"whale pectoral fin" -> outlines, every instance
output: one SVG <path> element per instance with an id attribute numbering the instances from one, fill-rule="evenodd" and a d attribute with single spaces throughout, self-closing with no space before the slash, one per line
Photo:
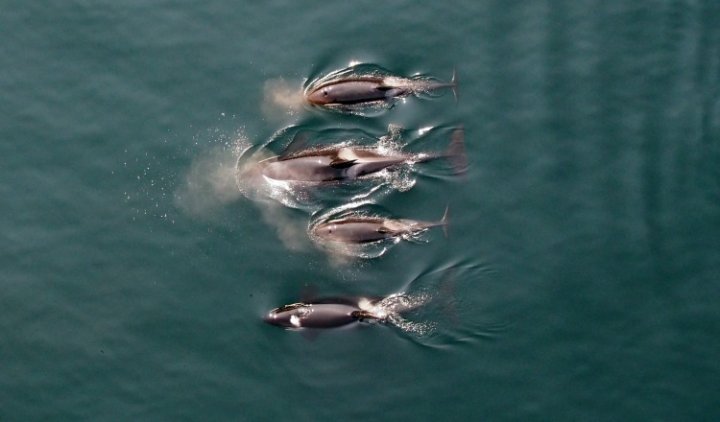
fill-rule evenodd
<path id="1" fill-rule="evenodd" d="M 343 169 L 348 168 L 355 164 L 357 161 L 356 159 L 348 160 L 339 159 L 335 159 L 328 165 L 331 167 L 335 169 Z"/>
<path id="2" fill-rule="evenodd" d="M 401 97 L 409 94 L 411 92 L 405 88 L 392 85 L 387 85 L 383 84 L 376 87 L 377 90 L 384 93 L 385 98 L 390 98 Z"/>
<path id="3" fill-rule="evenodd" d="M 302 329 L 301 334 L 301 335 L 305 340 L 310 341 L 315 341 L 317 338 L 319 334 L 319 330 L 315 329 Z"/>
<path id="4" fill-rule="evenodd" d="M 287 145 L 283 151 L 280 155 L 280 159 L 288 157 L 302 150 L 307 146 L 310 135 L 309 131 L 298 131 L 295 135 L 291 141 Z"/>
<path id="5" fill-rule="evenodd" d="M 409 91 L 401 88 L 389 86 L 384 86 L 380 89 L 383 93 L 384 91 L 385 98 L 392 99 L 390 98 L 402 97 L 408 95 Z"/>

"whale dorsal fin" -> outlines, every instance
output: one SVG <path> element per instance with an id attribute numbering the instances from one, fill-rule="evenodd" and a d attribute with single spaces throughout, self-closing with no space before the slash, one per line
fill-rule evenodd
<path id="1" fill-rule="evenodd" d="M 310 341 L 315 341 L 319 335 L 319 331 L 315 329 L 309 329 L 305 328 L 301 330 L 301 335 L 305 340 Z"/>
<path id="2" fill-rule="evenodd" d="M 353 150 L 353 149 L 348 147 L 344 147 L 339 149 L 336 155 L 331 162 L 330 166 L 337 169 L 347 168 L 353 165 L 359 158 Z"/>
<path id="3" fill-rule="evenodd" d="M 385 234 L 393 232 L 387 227 L 383 226 L 382 226 L 375 230 L 379 233 Z"/>
<path id="4" fill-rule="evenodd" d="M 350 160 L 345 160 L 335 159 L 328 165 L 331 167 L 337 169 L 341 169 L 348 168 L 355 164 L 357 160 L 356 159 Z"/>

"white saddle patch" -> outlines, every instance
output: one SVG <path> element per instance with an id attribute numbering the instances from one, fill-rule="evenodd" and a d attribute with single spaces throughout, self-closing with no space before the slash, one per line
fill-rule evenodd
<path id="1" fill-rule="evenodd" d="M 393 233 L 395 233 L 403 231 L 407 228 L 407 225 L 400 221 L 388 219 L 383 222 L 383 227 L 387 229 L 389 231 Z"/>
<path id="2" fill-rule="evenodd" d="M 349 148 L 345 147 L 347 148 L 342 148 L 338 150 L 337 157 L 340 161 L 351 161 L 358 160 L 359 158 L 355 153 L 352 148 Z"/>

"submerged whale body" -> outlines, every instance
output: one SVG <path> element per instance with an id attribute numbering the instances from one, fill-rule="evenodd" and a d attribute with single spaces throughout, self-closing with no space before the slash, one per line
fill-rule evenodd
<path id="1" fill-rule="evenodd" d="M 448 211 L 447 207 L 444 214 L 440 221 L 422 221 L 407 219 L 396 219 L 359 215 L 353 215 L 321 221 L 311 226 L 309 231 L 312 238 L 321 241 L 346 243 L 351 244 L 359 244 L 383 241 L 387 239 L 402 238 L 413 236 L 433 227 L 441 226 L 447 236 Z"/>
<path id="2" fill-rule="evenodd" d="M 403 77 L 393 75 L 384 69 L 369 64 L 360 64 L 333 72 L 311 83 L 305 90 L 305 99 L 311 105 L 344 112 L 355 112 L 369 108 L 390 108 L 397 99 L 413 95 L 428 94 L 441 89 L 450 88 L 457 99 L 457 83 L 455 73 L 449 83 L 441 82 L 425 76 Z"/>
<path id="3" fill-rule="evenodd" d="M 357 180 L 377 173 L 383 170 L 393 170 L 401 166 L 430 161 L 441 158 L 448 158 L 455 168 L 457 174 L 465 171 L 467 162 L 465 155 L 464 142 L 464 133 L 462 127 L 453 131 L 451 143 L 447 150 L 443 153 L 419 153 L 415 154 L 383 150 L 380 145 L 368 146 L 337 144 L 310 148 L 264 159 L 256 164 L 255 169 L 265 178 L 277 181 L 302 182 L 317 184 Z"/>

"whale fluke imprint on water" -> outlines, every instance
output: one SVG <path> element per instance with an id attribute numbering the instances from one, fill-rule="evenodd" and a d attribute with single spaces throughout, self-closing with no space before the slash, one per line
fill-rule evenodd
<path id="1" fill-rule="evenodd" d="M 409 77 L 398 76 L 381 67 L 371 64 L 357 64 L 330 73 L 310 82 L 304 90 L 305 99 L 311 105 L 334 111 L 361 115 L 366 116 L 391 108 L 398 99 L 410 96 L 436 96 L 439 90 L 451 88 L 457 102 L 457 80 L 454 70 L 451 82 L 442 82 L 432 77 L 421 75 Z"/>

